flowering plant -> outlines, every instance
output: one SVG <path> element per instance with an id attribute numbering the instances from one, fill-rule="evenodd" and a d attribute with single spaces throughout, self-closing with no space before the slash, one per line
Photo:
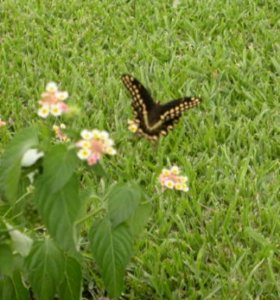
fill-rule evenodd
<path id="1" fill-rule="evenodd" d="M 125 270 L 132 255 L 133 243 L 145 225 L 150 214 L 151 205 L 146 195 L 139 185 L 132 182 L 109 184 L 105 195 L 98 195 L 84 192 L 84 183 L 79 180 L 85 172 L 80 160 L 87 162 L 88 167 L 98 165 L 104 155 L 113 156 L 117 154 L 114 144 L 107 131 L 95 129 L 91 130 L 85 129 L 81 131 L 79 139 L 72 139 L 65 133 L 66 125 L 62 124 L 52 126 L 56 139 L 54 144 L 50 138 L 50 129 L 35 126 L 21 130 L 16 134 L 7 147 L 0 161 L 0 207 L 3 213 L 0 217 L 0 270 L 0 288 L 5 285 L 9 295 L 21 295 L 19 299 L 29 299 L 28 285 L 37 299 L 53 299 L 56 295 L 62 300 L 79 300 L 81 296 L 83 277 L 83 267 L 85 257 L 96 262 L 110 297 L 117 298 L 123 290 Z M 69 111 L 69 107 L 65 102 L 69 93 L 60 91 L 55 83 L 51 82 L 47 86 L 39 102 L 38 116 L 46 118 L 50 115 L 58 117 Z M 187 178 L 180 175 L 179 167 L 173 167 L 169 170 L 164 168 L 159 178 L 160 184 L 165 188 L 187 191 Z M 100 199 L 98 206 L 90 202 L 93 197 Z M 130 123 L 130 130 L 137 131 L 137 124 Z M 24 277 L 25 285 L 21 282 Z"/>
<path id="2" fill-rule="evenodd" d="M 79 158 L 86 160 L 89 165 L 97 164 L 104 154 L 115 155 L 116 151 L 113 147 L 113 142 L 106 131 L 92 130 L 83 130 L 81 134 L 82 139 L 74 144 L 59 143 L 54 145 L 46 140 L 41 143 L 39 137 L 44 138 L 35 126 L 23 130 L 16 134 L 2 157 L 0 169 L 0 190 L 2 202 L 9 208 L 0 218 L 0 232 L 6 232 L 0 239 L 0 252 L 6 260 L 16 255 L 24 268 L 15 270 L 13 264 L 4 272 L 5 280 L 9 280 L 15 276 L 23 276 L 28 278 L 33 292 L 38 299 L 52 299 L 56 294 L 60 295 L 60 299 L 80 299 L 82 283 L 82 262 L 77 256 L 82 253 L 81 246 L 81 230 L 86 231 L 87 249 L 95 260 L 100 270 L 110 297 L 118 297 L 123 289 L 124 272 L 132 253 L 133 241 L 145 224 L 149 215 L 150 205 L 140 187 L 134 183 L 116 184 L 111 185 L 104 201 L 92 210 L 83 210 L 88 200 L 81 196 L 79 179 L 76 172 L 79 168 Z M 12 224 L 15 220 L 12 213 L 19 202 L 23 208 L 32 207 L 23 213 L 26 217 L 33 211 L 37 211 L 41 222 L 40 228 L 45 228 L 43 235 L 40 231 L 31 233 L 29 226 L 15 229 Z M 16 288 L 24 290 L 22 299 L 26 299 L 27 291 L 20 281 L 16 281 Z M 24 176 L 27 172 L 30 180 L 26 181 Z M 75 279 L 75 284 L 68 283 Z M 40 169 L 34 171 L 35 166 Z M 82 151 L 90 153 L 85 155 Z M 135 219 L 138 213 L 140 217 Z"/>

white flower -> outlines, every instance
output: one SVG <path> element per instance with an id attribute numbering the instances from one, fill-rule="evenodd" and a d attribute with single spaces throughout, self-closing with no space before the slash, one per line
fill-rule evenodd
<path id="1" fill-rule="evenodd" d="M 82 138 L 86 140 L 88 140 L 92 139 L 93 135 L 94 134 L 90 131 L 85 129 L 83 131 L 82 129 L 81 136 Z"/>
<path id="2" fill-rule="evenodd" d="M 81 140 L 77 142 L 76 145 L 77 147 L 81 148 L 85 148 L 89 149 L 91 146 L 91 144 L 89 140 Z"/>
<path id="3" fill-rule="evenodd" d="M 62 114 L 62 110 L 58 104 L 53 104 L 55 105 L 51 105 L 51 114 L 54 116 L 60 116 Z"/>
<path id="4" fill-rule="evenodd" d="M 107 147 L 110 147 L 114 145 L 114 141 L 112 139 L 108 138 L 107 138 L 104 142 Z"/>
<path id="5" fill-rule="evenodd" d="M 181 182 L 185 184 L 186 184 L 187 180 L 188 182 L 188 177 L 186 176 L 181 176 Z"/>
<path id="6" fill-rule="evenodd" d="M 185 184 L 182 184 L 181 188 L 180 189 L 181 191 L 188 192 L 189 191 L 189 187 Z"/>
<path id="7" fill-rule="evenodd" d="M 106 153 L 110 155 L 116 155 L 116 153 L 117 153 L 115 149 L 111 147 L 109 147 L 106 149 Z"/>
<path id="8" fill-rule="evenodd" d="M 79 150 L 77 154 L 78 156 L 81 160 L 85 160 L 88 159 L 91 154 L 91 151 L 90 150 L 86 148 L 83 148 Z"/>
<path id="9" fill-rule="evenodd" d="M 101 137 L 101 132 L 99 130 L 95 129 L 93 130 L 92 131 L 92 138 L 96 139 L 100 139 Z"/>
<path id="10" fill-rule="evenodd" d="M 178 166 L 173 166 L 171 169 L 171 173 L 175 175 L 179 175 L 180 174 L 180 170 Z"/>
<path id="11" fill-rule="evenodd" d="M 63 101 L 67 99 L 69 96 L 68 92 L 66 91 L 63 92 L 61 91 L 57 93 L 57 98 L 59 101 Z"/>
<path id="12" fill-rule="evenodd" d="M 50 93 L 54 93 L 58 91 L 58 87 L 56 83 L 54 82 L 49 82 L 46 87 L 46 91 Z"/>
<path id="13" fill-rule="evenodd" d="M 103 130 L 103 131 L 100 132 L 100 138 L 104 140 L 107 140 L 109 137 L 109 133 L 108 132 Z"/>
<path id="14" fill-rule="evenodd" d="M 38 149 L 28 149 L 24 154 L 21 161 L 21 166 L 24 167 L 28 167 L 36 163 L 37 160 L 44 156 L 44 154 L 41 150 L 41 152 L 38 151 Z"/>
<path id="15" fill-rule="evenodd" d="M 43 118 L 49 117 L 48 116 L 50 112 L 49 106 L 47 105 L 43 105 L 40 109 L 39 107 L 38 114 L 39 116 Z"/>
<path id="16" fill-rule="evenodd" d="M 171 172 L 169 172 L 171 171 L 165 168 L 162 170 L 162 171 L 161 175 L 164 176 L 169 176 Z"/>
<path id="17" fill-rule="evenodd" d="M 174 187 L 174 182 L 170 180 L 168 180 L 165 182 L 165 186 L 169 188 L 169 189 L 173 189 Z"/>

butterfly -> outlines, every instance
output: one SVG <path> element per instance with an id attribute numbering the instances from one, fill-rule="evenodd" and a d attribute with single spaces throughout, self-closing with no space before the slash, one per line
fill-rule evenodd
<path id="1" fill-rule="evenodd" d="M 132 107 L 136 118 L 133 122 L 137 129 L 134 130 L 140 135 L 151 140 L 157 140 L 161 136 L 167 135 L 168 133 L 178 121 L 185 111 L 200 104 L 202 99 L 198 97 L 186 97 L 171 101 L 165 104 L 160 104 L 159 102 L 155 102 L 147 90 L 137 79 L 130 75 L 125 74 L 121 77 L 123 83 L 130 93 L 132 97 Z"/>

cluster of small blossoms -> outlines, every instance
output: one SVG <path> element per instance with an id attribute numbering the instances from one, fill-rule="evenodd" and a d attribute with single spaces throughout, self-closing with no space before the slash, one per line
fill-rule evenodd
<path id="1" fill-rule="evenodd" d="M 0 119 L 0 127 L 4 127 L 6 124 L 6 122 L 4 121 L 2 121 L 1 117 Z"/>
<path id="2" fill-rule="evenodd" d="M 55 133 L 56 138 L 60 141 L 63 142 L 68 142 L 70 140 L 67 135 L 67 134 L 62 131 L 66 128 L 65 124 L 61 123 L 59 126 L 55 125 L 53 125 L 53 129 Z"/>
<path id="3" fill-rule="evenodd" d="M 128 130 L 132 132 L 132 133 L 136 133 L 139 127 L 139 124 L 134 120 L 128 120 Z"/>
<path id="4" fill-rule="evenodd" d="M 163 169 L 159 177 L 160 184 L 164 187 L 170 189 L 174 189 L 186 192 L 189 191 L 189 187 L 187 185 L 188 178 L 185 176 L 180 176 L 180 169 L 176 166 L 174 166 L 170 168 L 172 169 Z"/>
<path id="5" fill-rule="evenodd" d="M 50 115 L 57 116 L 55 117 L 60 116 L 64 113 L 68 112 L 69 110 L 69 106 L 64 102 L 68 97 L 68 92 L 64 91 L 59 91 L 58 88 L 57 84 L 53 82 L 49 82 L 46 87 L 46 92 L 42 93 L 41 98 L 39 102 L 40 107 L 38 111 L 38 115 L 43 118 L 47 118 Z"/>
<path id="6" fill-rule="evenodd" d="M 100 131 L 95 129 L 91 131 L 87 130 L 82 130 L 81 135 L 82 139 L 76 143 L 76 146 L 81 149 L 78 152 L 78 157 L 82 160 L 86 160 L 89 165 L 93 165 L 97 163 L 101 159 L 104 154 L 112 155 L 116 155 L 116 150 L 112 147 L 114 144 L 113 140 L 109 138 L 109 134 L 105 131 Z"/>

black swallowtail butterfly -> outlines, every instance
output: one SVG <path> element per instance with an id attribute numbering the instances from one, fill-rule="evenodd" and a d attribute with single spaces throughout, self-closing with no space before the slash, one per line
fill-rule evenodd
<path id="1" fill-rule="evenodd" d="M 124 74 L 122 77 L 122 81 L 132 96 L 132 105 L 136 119 L 134 122 L 138 125 L 137 133 L 151 140 L 157 140 L 161 136 L 167 135 L 168 131 L 173 128 L 173 125 L 177 123 L 183 112 L 200 104 L 202 100 L 197 97 L 186 97 L 172 101 L 162 105 L 154 101 L 150 94 L 142 84 L 137 79 L 130 75 Z"/>

